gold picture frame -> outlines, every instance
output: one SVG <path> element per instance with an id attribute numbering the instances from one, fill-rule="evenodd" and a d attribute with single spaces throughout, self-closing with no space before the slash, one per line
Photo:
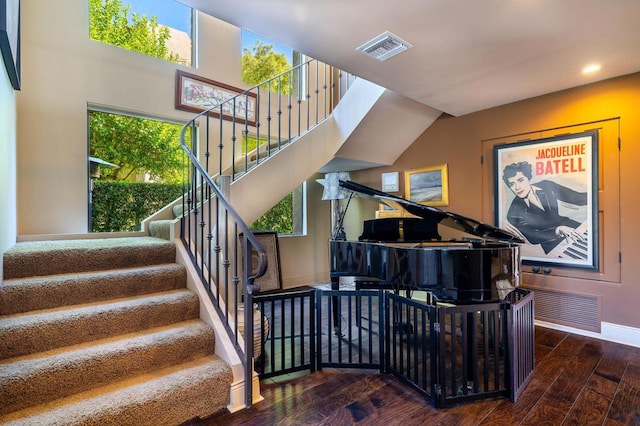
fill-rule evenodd
<path id="1" fill-rule="evenodd" d="M 446 206 L 449 204 L 448 189 L 448 169 L 447 164 L 437 165 L 438 166 L 427 167 L 405 171 L 405 198 L 411 201 L 430 206 Z"/>

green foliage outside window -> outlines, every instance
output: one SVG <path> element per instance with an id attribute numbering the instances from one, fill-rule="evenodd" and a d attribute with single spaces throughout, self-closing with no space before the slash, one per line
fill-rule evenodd
<path id="1" fill-rule="evenodd" d="M 293 193 L 289 193 L 288 195 L 266 213 L 253 223 L 250 227 L 251 231 L 272 230 L 276 231 L 280 234 L 290 234 L 294 233 L 292 217 L 293 205 Z"/>
<path id="2" fill-rule="evenodd" d="M 256 149 L 258 140 L 256 137 L 250 135 L 244 136 L 243 134 L 242 141 L 242 145 L 241 150 L 242 154 L 245 154 L 252 151 Z M 261 138 L 260 141 L 260 145 L 266 143 L 266 139 Z"/>
<path id="3" fill-rule="evenodd" d="M 97 111 L 89 111 L 90 137 L 90 155 L 117 165 L 119 168 L 101 168 L 101 178 L 109 180 L 135 180 L 145 175 L 148 180 L 167 182 L 180 183 L 182 178 L 182 150 L 179 143 L 181 125 L 134 117 Z"/>
<path id="4" fill-rule="evenodd" d="M 89 146 L 90 156 L 115 164 L 117 168 L 100 167 L 100 178 L 94 181 L 92 196 L 92 213 L 91 227 L 93 232 L 139 231 L 140 221 L 181 196 L 182 166 L 182 152 L 179 139 L 181 125 L 98 111 L 89 111 Z M 168 50 L 169 29 L 157 23 L 157 18 L 136 14 L 129 15 L 130 7 L 119 0 L 89 0 L 89 28 L 90 38 L 169 61 L 178 62 L 178 56 Z"/>
<path id="5" fill-rule="evenodd" d="M 258 40 L 250 51 L 245 48 L 242 58 L 242 78 L 245 83 L 252 85 L 257 85 L 270 79 L 290 69 L 291 65 L 284 54 L 277 53 L 273 51 L 273 45 L 268 45 Z M 274 92 L 278 92 L 284 95 L 288 95 L 291 91 L 290 82 L 290 74 L 286 74 L 278 79 L 274 79 L 270 84 L 268 88 L 266 84 L 261 88 L 268 89 Z"/>
<path id="6" fill-rule="evenodd" d="M 273 51 L 273 45 L 266 44 L 258 40 L 251 50 L 245 49 L 242 58 L 242 76 L 245 83 L 252 85 L 257 85 L 291 68 L 291 65 L 284 54 L 280 54 Z M 302 216 L 301 212 L 302 198 L 302 192 L 300 188 L 285 197 L 249 227 L 254 231 L 267 230 L 274 230 L 281 234 L 287 234 L 302 233 Z M 280 78 L 273 81 L 269 86 L 265 85 L 261 88 L 287 95 L 292 91 L 290 74 L 285 74 Z M 258 140 L 254 136 L 248 135 L 243 138 L 242 154 L 244 154 L 256 149 Z M 260 145 L 266 144 L 266 139 L 260 138 Z"/>
<path id="7" fill-rule="evenodd" d="M 155 16 L 149 17 L 135 13 L 129 16 L 130 6 L 124 4 L 119 0 L 89 0 L 89 29 L 91 38 L 106 43 L 111 44 L 137 52 L 174 62 L 179 62 L 178 55 L 168 50 L 167 43 L 170 37 L 170 31 L 167 27 L 159 25 Z"/>
<path id="8" fill-rule="evenodd" d="M 92 195 L 93 200 L 92 223 L 92 232 L 127 232 L 140 230 L 141 221 L 145 219 L 182 195 L 182 184 L 172 184 L 132 182 L 102 181 L 94 181 L 94 189 Z"/>

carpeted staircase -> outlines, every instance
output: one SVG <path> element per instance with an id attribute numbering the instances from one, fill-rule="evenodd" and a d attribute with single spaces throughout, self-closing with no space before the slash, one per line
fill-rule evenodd
<path id="1" fill-rule="evenodd" d="M 232 372 L 227 363 L 214 354 L 214 333 L 212 328 L 199 319 L 199 300 L 186 286 L 185 268 L 175 263 L 175 244 L 152 236 L 93 240 L 77 240 L 18 243 L 4 254 L 4 280 L 0 284 L 0 424 L 45 425 L 178 425 L 198 417 L 203 418 L 229 405 Z"/>

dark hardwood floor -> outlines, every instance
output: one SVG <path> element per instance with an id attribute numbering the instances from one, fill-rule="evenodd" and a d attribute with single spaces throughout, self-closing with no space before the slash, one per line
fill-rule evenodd
<path id="1" fill-rule="evenodd" d="M 328 369 L 312 374 L 306 373 L 265 380 L 260 384 L 264 400 L 245 410 L 231 414 L 225 411 L 204 419 L 191 422 L 190 426 L 219 425 L 420 425 L 640 425 L 640 348 L 608 342 L 536 326 L 536 366 L 534 376 L 515 404 L 506 399 L 493 399 L 463 404 L 443 409 L 436 409 L 420 394 L 395 377 L 374 373 Z"/>

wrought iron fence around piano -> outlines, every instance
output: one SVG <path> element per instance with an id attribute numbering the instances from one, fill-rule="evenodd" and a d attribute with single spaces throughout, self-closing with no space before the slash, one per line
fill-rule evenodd
<path id="1" fill-rule="evenodd" d="M 436 407 L 445 407 L 452 404 L 500 396 L 508 397 L 515 401 L 532 376 L 535 362 L 534 351 L 533 294 L 527 290 L 516 289 L 502 302 L 459 305 L 427 303 L 388 293 L 385 302 L 385 310 L 387 317 L 387 330 L 385 362 L 386 372 L 396 375 L 429 398 Z"/>
<path id="2" fill-rule="evenodd" d="M 395 375 L 423 394 L 438 408 L 457 403 L 501 396 L 515 401 L 532 376 L 535 363 L 534 348 L 533 292 L 517 288 L 502 301 L 460 305 L 438 303 L 425 292 L 413 292 L 413 299 L 385 290 L 336 290 L 314 289 L 253 297 L 269 326 L 268 335 L 264 335 L 264 352 L 258 359 L 257 368 L 262 379 L 304 370 L 312 372 L 326 368 L 366 369 Z"/>

